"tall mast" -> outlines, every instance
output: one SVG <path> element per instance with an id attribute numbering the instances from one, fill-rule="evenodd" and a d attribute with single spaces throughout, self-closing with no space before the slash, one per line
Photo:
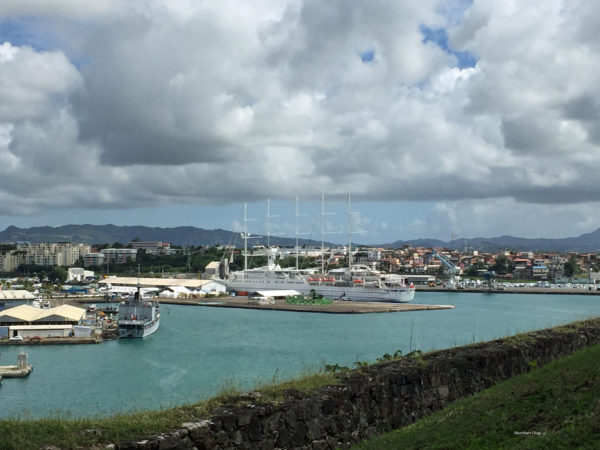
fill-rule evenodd
<path id="1" fill-rule="evenodd" d="M 248 235 L 247 228 L 247 223 L 248 221 L 257 220 L 255 219 L 248 219 L 247 216 L 247 203 L 244 203 L 244 230 L 242 234 L 242 237 L 244 241 L 244 270 L 247 270 L 247 257 L 248 251 L 247 246 L 247 242 L 251 237 Z M 257 238 L 260 236 L 254 236 L 252 238 Z"/>
<path id="2" fill-rule="evenodd" d="M 244 246 L 244 270 L 247 270 L 247 242 L 248 238 L 247 233 L 247 203 L 244 203 L 244 230 L 243 234 Z"/>
<path id="3" fill-rule="evenodd" d="M 325 217 L 324 204 L 324 195 L 322 195 L 321 198 L 321 233 L 322 237 L 321 250 L 321 274 L 324 274 L 324 260 L 325 256 L 324 247 L 325 222 L 324 215 Z"/>
<path id="4" fill-rule="evenodd" d="M 324 262 L 325 255 L 324 246 L 324 237 L 326 233 L 325 230 L 325 215 L 333 215 L 336 213 L 326 213 L 325 210 L 325 203 L 324 205 L 325 199 L 323 194 L 321 197 L 321 233 L 322 237 L 321 250 L 321 273 L 325 275 Z"/>
<path id="5" fill-rule="evenodd" d="M 296 266 L 296 270 L 300 269 L 299 268 L 299 244 L 298 240 L 299 234 L 299 222 L 298 224 L 299 210 L 298 206 L 299 200 L 299 196 L 296 196 L 296 242 L 295 246 Z"/>
<path id="6" fill-rule="evenodd" d="M 352 234 L 351 227 L 351 195 L 352 194 L 348 193 L 348 269 L 350 269 L 352 264 L 351 242 L 351 232 Z"/>
<path id="7" fill-rule="evenodd" d="M 300 234 L 299 229 L 299 219 L 297 219 L 301 216 L 308 216 L 308 214 L 300 214 L 299 211 L 299 196 L 296 196 L 296 247 L 295 251 L 296 255 L 296 270 L 299 270 L 299 243 L 298 239 Z M 304 234 L 308 234 L 306 233 L 301 233 Z"/>
<path id="8" fill-rule="evenodd" d="M 349 192 L 348 197 L 348 267 L 350 270 L 352 263 L 352 258 L 351 235 L 353 234 L 365 232 L 361 230 L 352 231 L 352 224 L 351 215 L 359 213 L 351 210 L 351 195 Z"/>
<path id="9" fill-rule="evenodd" d="M 270 198 L 267 198 L 267 248 L 270 248 L 270 218 L 280 217 L 278 216 L 280 215 L 270 215 Z"/>
<path id="10" fill-rule="evenodd" d="M 270 215 L 270 198 L 267 198 L 267 248 L 270 248 L 270 220 L 269 220 L 271 216 Z"/>

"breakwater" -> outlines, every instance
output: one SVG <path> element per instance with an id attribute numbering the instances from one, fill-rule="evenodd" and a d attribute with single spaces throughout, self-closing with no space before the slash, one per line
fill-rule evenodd
<path id="1" fill-rule="evenodd" d="M 495 383 L 529 371 L 533 367 L 539 366 L 588 346 L 600 343 L 600 318 L 559 327 L 546 329 L 488 342 L 443 350 L 362 368 L 346 374 L 338 385 L 324 387 L 311 394 L 289 390 L 283 402 L 261 402 L 260 395 L 251 393 L 232 399 L 231 404 L 218 408 L 210 417 L 198 422 L 183 424 L 181 428 L 170 433 L 118 444 L 118 449 L 182 448 L 215 449 L 236 448 L 257 449 L 290 448 L 306 448 L 319 449 L 348 448 L 351 444 L 409 424 L 444 407 L 451 401 L 480 392 Z"/>

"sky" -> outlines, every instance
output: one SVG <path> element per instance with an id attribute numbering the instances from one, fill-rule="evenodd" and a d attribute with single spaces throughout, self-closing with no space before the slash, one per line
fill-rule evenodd
<path id="1" fill-rule="evenodd" d="M 324 229 L 329 240 L 345 241 L 348 232 L 347 193 L 352 195 L 350 229 L 362 243 L 383 243 L 417 238 L 486 237 L 505 235 L 555 238 L 579 235 L 600 228 L 600 28 L 600 11 L 594 2 L 579 0 L 429 0 L 413 1 L 293 0 L 220 1 L 184 0 L 106 0 L 98 3 L 75 0 L 3 0 L 0 4 L 0 228 L 74 224 L 105 224 L 242 229 L 246 202 L 249 232 L 266 234 L 267 199 L 271 199 L 269 233 L 292 236 L 298 231 L 319 240 Z M 321 195 L 328 211 L 336 214 L 321 216 Z"/>

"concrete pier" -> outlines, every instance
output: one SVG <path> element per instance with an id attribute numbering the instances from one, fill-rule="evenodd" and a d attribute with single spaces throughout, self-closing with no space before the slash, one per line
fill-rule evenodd
<path id="1" fill-rule="evenodd" d="M 221 297 L 209 299 L 158 299 L 161 304 L 174 304 L 216 307 L 287 311 L 320 313 L 341 314 L 377 313 L 386 312 L 402 312 L 428 310 L 454 309 L 454 305 L 433 305 L 413 303 L 364 302 L 334 300 L 332 304 L 327 305 L 293 304 L 289 304 L 282 300 L 275 300 L 275 304 L 259 304 L 252 302 L 246 297 Z"/>
<path id="2" fill-rule="evenodd" d="M 18 358 L 17 365 L 4 366 L 0 366 L 0 378 L 9 378 L 24 377 L 29 375 L 33 369 L 32 365 L 28 364 L 27 359 L 28 355 L 26 353 L 18 354 Z"/>

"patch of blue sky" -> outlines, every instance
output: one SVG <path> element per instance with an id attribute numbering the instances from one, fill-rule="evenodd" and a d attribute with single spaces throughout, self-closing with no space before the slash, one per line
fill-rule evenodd
<path id="1" fill-rule="evenodd" d="M 50 41 L 43 31 L 37 19 L 31 18 L 25 18 L 17 20 L 5 20 L 0 23 L 0 43 L 9 42 L 14 46 L 28 46 L 37 51 L 43 51 L 52 49 Z"/>
<path id="2" fill-rule="evenodd" d="M 366 51 L 365 51 L 360 54 L 361 61 L 364 63 L 369 63 L 373 61 L 375 56 L 375 51 L 371 49 Z"/>
<path id="3" fill-rule="evenodd" d="M 56 28 L 37 18 L 21 18 L 17 20 L 8 20 L 0 21 L 0 44 L 8 42 L 17 47 L 29 46 L 37 52 L 54 51 L 59 50 L 66 54 L 69 47 L 67 44 L 69 33 L 63 29 L 62 34 L 56 35 Z M 86 55 L 77 54 L 73 55 L 67 55 L 72 63 L 79 69 L 90 62 Z"/>
<path id="4" fill-rule="evenodd" d="M 448 36 L 447 31 L 443 28 L 431 28 L 421 24 L 420 29 L 423 36 L 422 43 L 432 42 L 449 54 L 455 56 L 457 60 L 457 65 L 460 69 L 472 67 L 476 66 L 477 60 L 474 55 L 467 51 L 457 51 L 449 47 L 448 42 Z"/>

